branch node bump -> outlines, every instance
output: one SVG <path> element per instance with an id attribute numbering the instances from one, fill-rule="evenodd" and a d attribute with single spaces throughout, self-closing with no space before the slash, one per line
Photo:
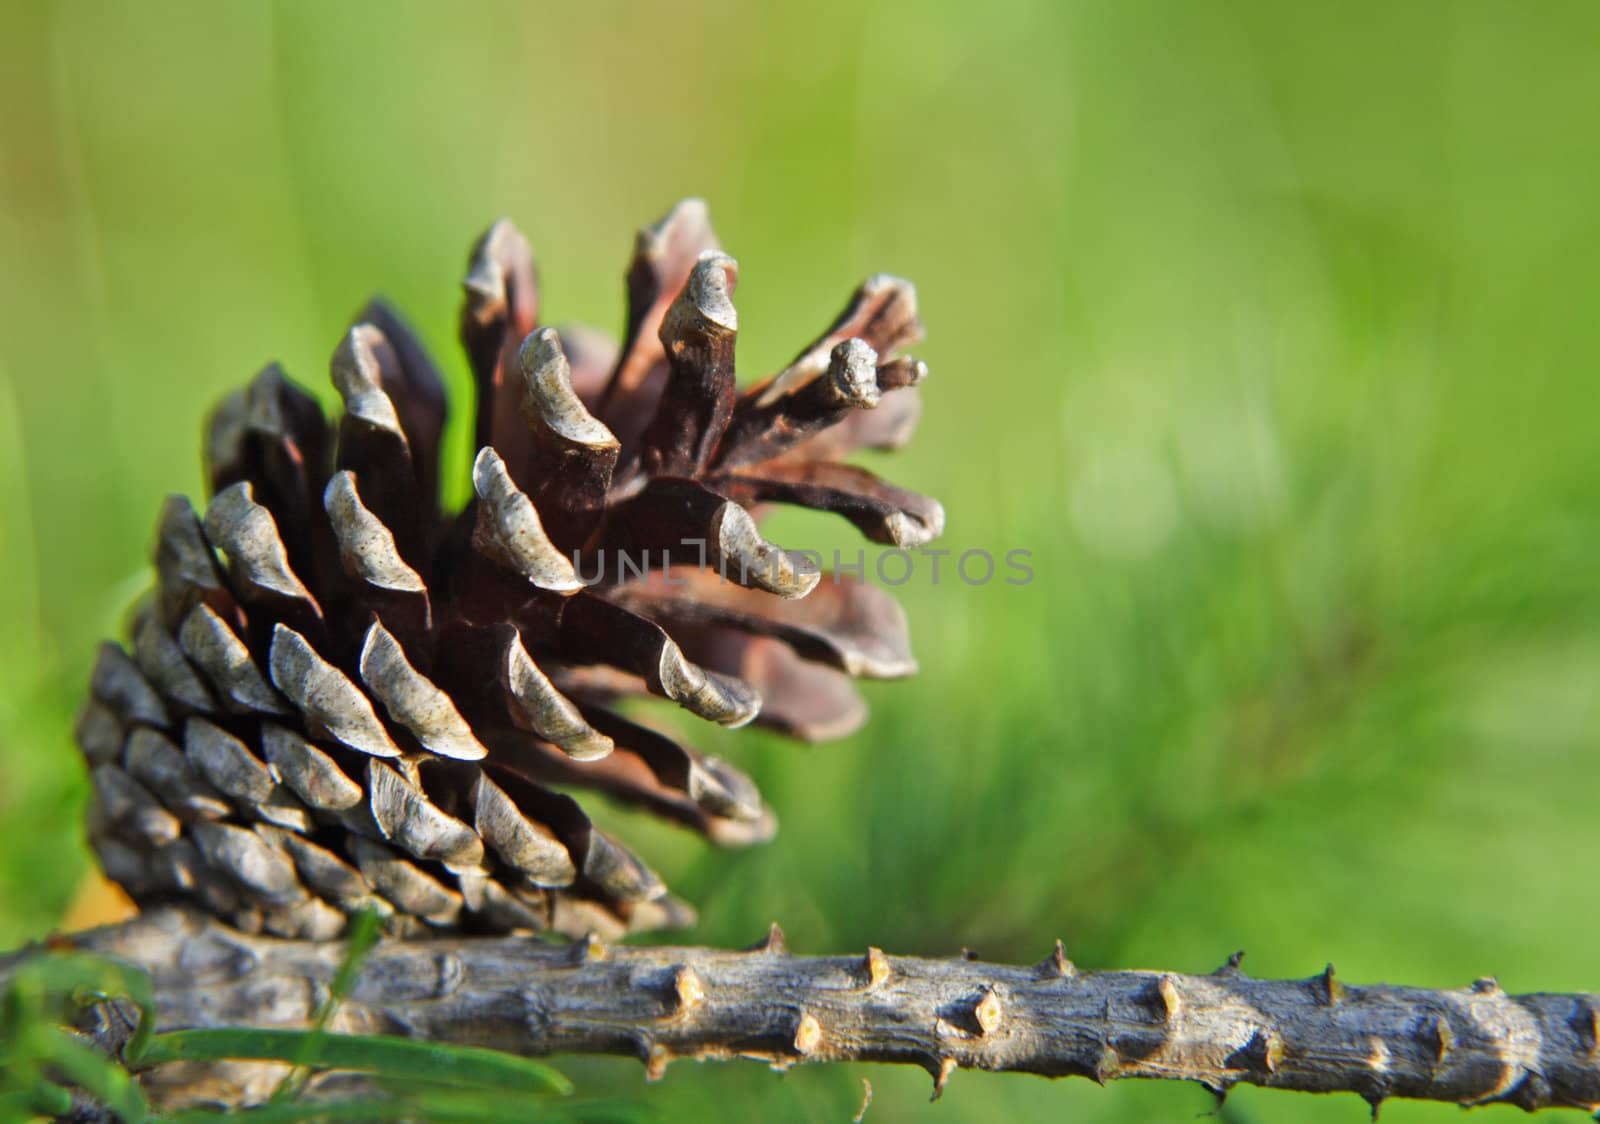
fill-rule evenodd
<path id="1" fill-rule="evenodd" d="M 1427 1032 L 1431 1038 L 1437 1063 L 1443 1064 L 1456 1043 L 1456 1035 L 1444 1015 L 1435 1015 Z"/>
<path id="2" fill-rule="evenodd" d="M 1238 950 L 1229 956 L 1226 962 L 1220 967 L 1214 971 L 1213 975 L 1222 978 L 1233 978 L 1241 975 L 1240 966 L 1245 955 L 1244 950 Z"/>
<path id="3" fill-rule="evenodd" d="M 1163 1015 L 1164 1021 L 1171 1021 L 1177 1018 L 1182 1009 L 1182 999 L 1175 982 L 1170 974 L 1163 974 L 1158 979 L 1155 990 Z"/>
<path id="4" fill-rule="evenodd" d="M 691 967 L 681 966 L 673 975 L 673 987 L 676 1000 L 676 1013 L 680 1015 L 688 1015 L 705 1000 L 706 990 L 702 980 Z"/>
<path id="5" fill-rule="evenodd" d="M 1063 978 L 1068 980 L 1077 974 L 1076 966 L 1067 956 L 1063 942 L 1057 938 L 1052 952 L 1036 965 L 1035 974 L 1042 979 Z"/>
<path id="6" fill-rule="evenodd" d="M 788 949 L 785 934 L 778 923 L 774 920 L 765 936 L 746 950 L 750 952 L 774 955 L 787 955 Z"/>
<path id="7" fill-rule="evenodd" d="M 603 962 L 609 958 L 609 949 L 596 933 L 591 931 L 580 941 L 574 943 L 571 947 L 570 960 L 575 967 L 591 963 Z"/>
<path id="8" fill-rule="evenodd" d="M 1334 965 L 1330 962 L 1325 968 L 1324 972 L 1313 979 L 1319 985 L 1322 1001 L 1329 1006 L 1336 1005 L 1344 1000 L 1346 993 L 1345 986 L 1336 978 Z"/>
<path id="9" fill-rule="evenodd" d="M 881 949 L 874 946 L 869 948 L 864 959 L 864 970 L 867 980 L 865 990 L 871 990 L 885 984 L 892 975 L 892 968 L 888 959 Z"/>
<path id="10" fill-rule="evenodd" d="M 1600 1007 L 1594 1003 L 1579 1000 L 1571 1024 L 1584 1047 L 1587 1057 L 1594 1058 L 1600 1051 Z"/>
<path id="11" fill-rule="evenodd" d="M 1102 1048 L 1093 1071 L 1089 1076 L 1098 1084 L 1103 1087 L 1108 1081 L 1117 1078 L 1122 1068 L 1121 1059 L 1114 1047 L 1106 1043 Z"/>
<path id="12" fill-rule="evenodd" d="M 811 1013 L 802 1013 L 797 1023 L 793 1041 L 793 1047 L 796 1053 L 803 1057 L 811 1055 L 819 1049 L 823 1040 L 823 1031 L 819 1022 Z"/>
<path id="13" fill-rule="evenodd" d="M 992 986 L 986 986 L 974 1007 L 972 1012 L 980 1033 L 989 1036 L 999 1030 L 1004 1018 L 1004 1008 L 997 992 Z"/>
<path id="14" fill-rule="evenodd" d="M 1276 1073 L 1285 1053 L 1285 1045 L 1280 1035 L 1270 1026 L 1258 1025 L 1254 1029 L 1249 1040 L 1228 1057 L 1226 1064 L 1231 1068 L 1244 1069 L 1252 1073 L 1270 1075 Z M 1381 1046 L 1381 1042 L 1375 1038 L 1374 1042 Z M 1383 1065 L 1387 1064 L 1387 1052 Z M 1381 1066 L 1374 1064 L 1375 1070 Z"/>

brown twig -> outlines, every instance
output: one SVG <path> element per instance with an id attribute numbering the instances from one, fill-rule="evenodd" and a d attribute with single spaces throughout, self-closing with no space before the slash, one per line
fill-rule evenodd
<path id="1" fill-rule="evenodd" d="M 917 1064 L 933 1074 L 935 1097 L 958 1067 L 1111 1080 L 1137 1078 L 1195 1081 L 1221 1095 L 1237 1083 L 1314 1093 L 1354 1092 L 1375 1106 L 1391 1096 L 1475 1105 L 1505 1101 L 1529 1109 L 1600 1106 L 1600 996 L 1589 994 L 1508 995 L 1490 978 L 1458 990 L 1343 985 L 1330 969 L 1306 980 L 1258 980 L 1241 973 L 1237 957 L 1209 976 L 1157 971 L 1078 972 L 1060 947 L 1034 967 L 895 956 L 803 957 L 789 954 L 776 928 L 753 950 L 611 946 L 593 940 L 563 947 L 521 937 L 384 942 L 371 954 L 334 1028 L 484 1045 L 526 1055 L 581 1053 L 638 1057 L 655 1078 L 676 1058 L 754 1058 L 782 1068 L 798 1062 L 866 1061 Z M 152 975 L 161 1028 L 305 1024 L 311 1020 L 343 956 L 340 943 L 300 942 L 245 935 L 192 912 L 168 908 L 71 938 L 75 948 L 128 961 Z M 218 1087 L 216 1071 L 151 1075 L 158 1097 L 209 1080 L 208 1097 L 251 1098 L 249 1067 L 238 1067 Z"/>

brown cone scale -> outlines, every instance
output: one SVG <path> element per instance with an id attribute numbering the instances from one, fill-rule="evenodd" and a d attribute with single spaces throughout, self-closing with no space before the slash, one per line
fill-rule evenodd
<path id="1" fill-rule="evenodd" d="M 438 487 L 447 395 L 427 354 L 393 309 L 373 301 L 335 349 L 330 370 L 343 407 L 333 422 L 274 365 L 219 405 L 203 440 L 211 497 L 202 511 L 173 496 L 157 521 L 154 591 L 136 608 L 127 645 L 103 644 L 76 732 L 94 787 L 89 833 L 106 871 L 138 902 L 186 899 L 247 930 L 326 940 L 340 935 L 353 910 L 376 908 L 396 935 L 452 931 L 619 932 L 691 923 L 693 914 L 634 853 L 592 822 L 579 799 L 597 793 L 738 847 L 770 838 L 776 822 L 750 777 L 617 709 L 633 697 L 652 697 L 729 728 L 753 722 L 810 741 L 848 734 L 866 715 L 850 679 L 903 677 L 915 670 L 902 610 L 882 589 L 815 571 L 761 534 L 757 516 L 768 504 L 791 503 L 837 513 L 876 541 L 914 548 L 942 530 L 940 505 L 841 462 L 859 448 L 895 448 L 910 437 L 925 366 L 902 352 L 922 338 L 912 286 L 885 274 L 864 281 L 839 316 L 782 371 L 738 390 L 736 262 L 721 251 L 702 201 L 688 200 L 639 235 L 627 275 L 628 315 L 620 349 L 590 328 L 540 328 L 537 272 L 527 239 L 505 219 L 480 238 L 469 260 L 460 330 L 478 388 L 471 500 L 461 512 L 442 511 Z"/>

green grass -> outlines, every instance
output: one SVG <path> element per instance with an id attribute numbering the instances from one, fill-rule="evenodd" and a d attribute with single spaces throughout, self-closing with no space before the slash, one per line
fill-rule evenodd
<path id="1" fill-rule="evenodd" d="M 1344 978 L 1452 986 L 1495 972 L 1510 990 L 1600 988 L 1592 947 L 1600 744 L 1600 468 L 1596 468 L 1600 137 L 1600 9 L 1587 2 L 1129 3 L 1060 5 L 681 5 L 655 12 L 602 5 L 218 4 L 13 6 L 0 48 L 0 513 L 0 945 L 45 932 L 86 867 L 77 824 L 84 780 L 67 732 L 92 649 L 139 585 L 160 496 L 198 488 L 196 433 L 207 404 L 272 358 L 323 394 L 327 357 L 347 316 L 375 289 L 406 308 L 464 391 L 451 325 L 467 243 L 496 214 L 513 215 L 538 248 L 553 318 L 617 325 L 630 233 L 683 194 L 703 194 L 741 270 L 741 366 L 752 375 L 781 363 L 870 271 L 887 268 L 917 280 L 929 329 L 927 412 L 917 443 L 884 468 L 947 503 L 951 549 L 1032 550 L 1032 585 L 906 587 L 922 675 L 869 691 L 876 719 L 849 743 L 805 750 L 751 733 L 694 735 L 755 773 L 784 821 L 777 842 L 751 854 L 712 853 L 669 829 L 616 817 L 705 918 L 693 940 L 749 943 L 777 917 L 800 952 L 883 948 L 1037 959 L 1059 934 L 1083 965 L 1207 969 L 1241 946 L 1254 972 L 1308 974 L 1333 959 Z M 671 1119 L 843 1120 L 875 1086 L 868 1120 L 1175 1119 L 1210 1108 L 1199 1090 L 957 1075 L 934 1110 L 923 1074 L 848 1067 L 678 1066 L 647 1092 L 633 1062 L 561 1062 L 583 1092 L 638 1097 Z M 1243 1091 L 1229 1102 L 1230 1121 L 1354 1121 L 1361 1102 Z M 855 544 L 827 523 L 778 522 L 792 545 Z M 1455 1120 L 1455 1109 L 1392 1105 L 1385 1121 Z"/>

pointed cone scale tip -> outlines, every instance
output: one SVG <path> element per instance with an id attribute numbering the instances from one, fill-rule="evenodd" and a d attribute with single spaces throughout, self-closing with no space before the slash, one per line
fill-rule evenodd
<path id="1" fill-rule="evenodd" d="M 864 341 L 857 337 L 842 342 L 836 346 L 830 359 L 829 378 L 840 399 L 857 408 L 875 409 L 881 399 L 881 393 L 877 380 L 877 353 Z"/>
<path id="2" fill-rule="evenodd" d="M 516 718 L 575 760 L 587 762 L 607 757 L 614 749 L 614 740 L 590 727 L 578 706 L 558 690 L 529 654 L 516 629 L 507 629 L 508 635 L 504 651 L 502 668 L 503 684 Z"/>
<path id="3" fill-rule="evenodd" d="M 478 740 L 448 694 L 416 670 L 407 657 L 398 640 L 376 620 L 368 629 L 359 659 L 360 674 L 373 695 L 383 704 L 392 721 L 407 727 L 428 752 L 454 760 L 473 761 L 487 757 L 487 750 Z"/>
<path id="4" fill-rule="evenodd" d="M 669 311 L 662 329 L 663 339 L 678 338 L 695 328 L 730 334 L 738 330 L 738 316 L 731 296 L 737 277 L 737 264 L 731 257 L 718 251 L 708 250 L 701 254 L 690 274 L 682 293 Z"/>
<path id="5" fill-rule="evenodd" d="M 658 262 L 672 251 L 672 242 L 678 239 L 703 241 L 713 247 L 717 246 L 717 240 L 711 228 L 709 206 L 703 198 L 690 197 L 682 200 L 654 224 L 643 228 L 638 233 L 636 252 L 638 256 Z"/>
<path id="6" fill-rule="evenodd" d="M 208 506 L 203 521 L 204 534 L 214 546 L 226 552 L 238 579 L 249 589 L 301 603 L 320 617 L 317 601 L 290 565 L 287 547 L 271 510 L 255 501 L 251 484 L 240 482 L 218 493 Z"/>
<path id="7" fill-rule="evenodd" d="M 737 728 L 751 722 L 760 711 L 760 695 L 741 680 L 707 671 L 687 660 L 678 646 L 669 640 L 663 645 L 659 661 L 659 679 L 667 696 L 694 713 L 729 728 Z"/>
<path id="8" fill-rule="evenodd" d="M 475 245 L 462 286 L 471 294 L 487 304 L 503 306 L 508 298 L 506 286 L 508 266 L 519 258 L 531 258 L 531 247 L 524 236 L 509 217 L 501 217 L 491 224 Z"/>
<path id="9" fill-rule="evenodd" d="M 595 448 L 612 448 L 619 444 L 610 429 L 592 415 L 573 389 L 571 370 L 558 333 L 549 327 L 535 330 L 523 343 L 519 352 L 519 362 L 525 381 L 527 401 L 537 417 L 557 435 L 574 444 Z"/>
<path id="10" fill-rule="evenodd" d="M 945 513 L 942 505 L 935 501 L 929 503 L 927 510 L 920 515 L 904 511 L 894 511 L 885 517 L 885 527 L 892 544 L 903 549 L 911 549 L 922 546 L 939 538 L 945 530 Z"/>
<path id="11" fill-rule="evenodd" d="M 715 538 L 729 579 L 791 599 L 804 597 L 817 587 L 821 577 L 819 570 L 805 562 L 798 562 L 761 536 L 753 517 L 740 505 L 730 502 L 720 509 L 714 522 Z"/>
<path id="12" fill-rule="evenodd" d="M 485 541 L 495 559 L 511 567 L 539 588 L 564 593 L 574 593 L 584 588 L 584 583 L 578 579 L 571 560 L 555 547 L 545 532 L 538 513 L 531 500 L 513 482 L 503 460 L 493 448 L 485 446 L 478 454 L 473 467 L 473 484 L 480 503 L 479 518 Z"/>
<path id="13" fill-rule="evenodd" d="M 347 415 L 357 418 L 376 429 L 382 430 L 405 442 L 405 437 L 394 403 L 384 388 L 375 348 L 387 345 L 381 331 L 372 324 L 357 324 L 349 330 L 335 353 L 330 369 L 333 384 L 343 400 Z"/>
<path id="14" fill-rule="evenodd" d="M 342 562 L 347 572 L 376 587 L 399 592 L 418 594 L 426 593 L 426 586 L 420 575 L 400 557 L 392 531 L 361 501 L 354 472 L 340 470 L 331 477 L 323 495 L 324 507 L 337 542 Z"/>

